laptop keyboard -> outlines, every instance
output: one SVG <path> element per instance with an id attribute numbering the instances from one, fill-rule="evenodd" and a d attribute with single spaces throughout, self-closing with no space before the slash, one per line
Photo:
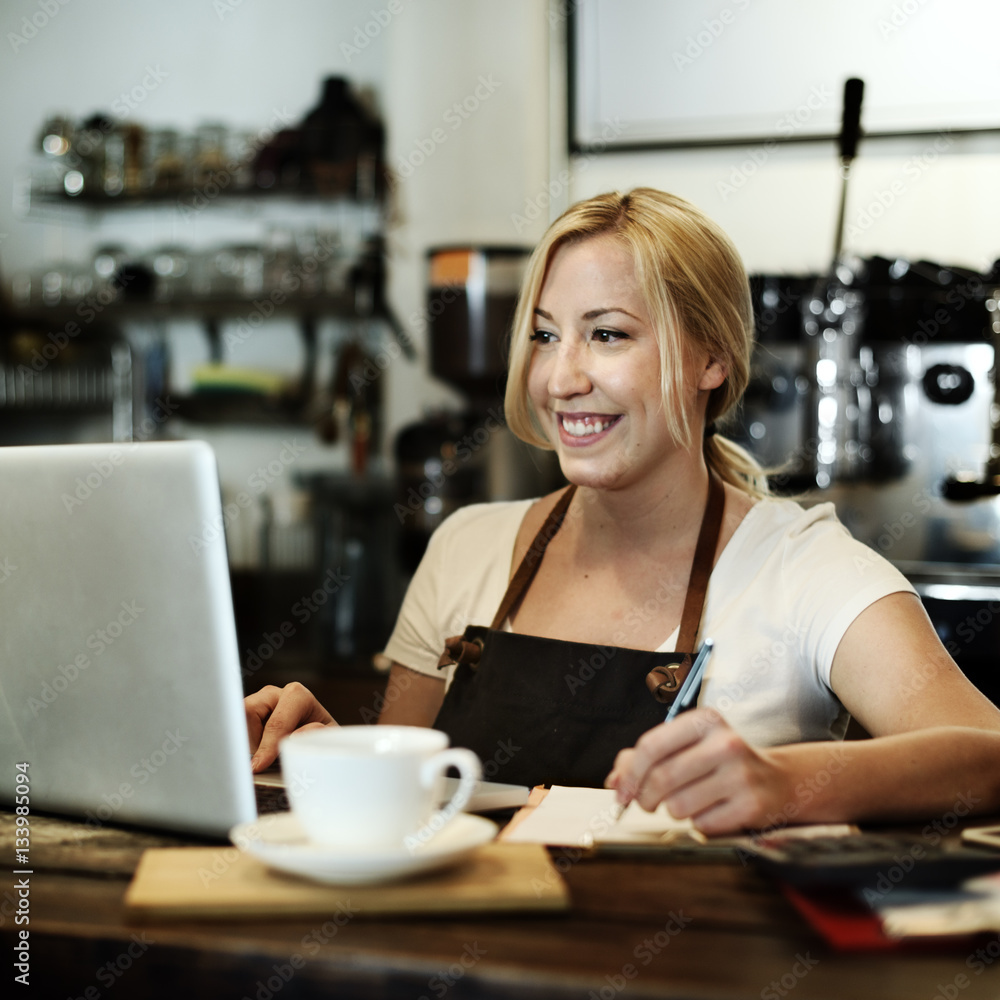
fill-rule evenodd
<path id="1" fill-rule="evenodd" d="M 255 783 L 255 789 L 258 814 L 263 815 L 271 813 L 288 811 L 290 807 L 287 796 L 283 788 L 272 785 L 266 785 Z"/>

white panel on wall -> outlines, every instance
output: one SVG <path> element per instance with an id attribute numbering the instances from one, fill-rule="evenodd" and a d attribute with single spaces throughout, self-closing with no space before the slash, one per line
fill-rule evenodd
<path id="1" fill-rule="evenodd" d="M 770 138 L 785 139 L 831 136 L 838 133 L 844 80 L 855 75 L 866 81 L 863 122 L 867 134 L 1000 128 L 1000 5 L 991 0 L 950 0 L 948 4 L 917 0 L 746 0 L 686 0 L 681 4 L 658 0 L 578 0 L 574 40 L 574 143 L 582 148 L 607 139 L 608 121 L 624 126 L 609 145 L 706 143 Z"/>

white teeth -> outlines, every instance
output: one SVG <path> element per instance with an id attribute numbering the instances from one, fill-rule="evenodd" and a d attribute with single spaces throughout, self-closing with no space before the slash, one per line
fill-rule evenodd
<path id="1" fill-rule="evenodd" d="M 572 436 L 579 437 L 595 435 L 601 432 L 611 425 L 612 421 L 603 422 L 599 421 L 588 423 L 582 420 L 574 421 L 563 419 L 562 424 L 563 428 Z"/>

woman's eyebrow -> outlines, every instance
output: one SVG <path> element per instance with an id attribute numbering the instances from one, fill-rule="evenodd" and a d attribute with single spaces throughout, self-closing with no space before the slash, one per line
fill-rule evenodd
<path id="1" fill-rule="evenodd" d="M 621 313 L 639 321 L 639 317 L 620 307 L 607 307 L 590 310 L 582 315 L 582 319 L 589 320 L 595 319 L 610 313 Z M 553 321 L 553 317 L 543 309 L 536 307 L 534 313 L 549 321 Z"/>

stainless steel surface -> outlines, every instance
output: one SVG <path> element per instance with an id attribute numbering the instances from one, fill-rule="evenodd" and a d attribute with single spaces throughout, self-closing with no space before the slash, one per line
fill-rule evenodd
<path id="1" fill-rule="evenodd" d="M 907 376 L 894 417 L 907 465 L 902 475 L 884 482 L 835 483 L 828 489 L 809 493 L 809 499 L 834 501 L 839 515 L 853 534 L 896 563 L 957 564 L 1000 567 L 1000 499 L 987 497 L 970 503 L 955 503 L 942 498 L 942 486 L 947 476 L 983 469 L 990 451 L 993 348 L 987 344 L 930 344 L 905 348 Z M 968 372 L 973 382 L 970 396 L 960 404 L 935 401 L 928 392 L 935 370 Z"/>

